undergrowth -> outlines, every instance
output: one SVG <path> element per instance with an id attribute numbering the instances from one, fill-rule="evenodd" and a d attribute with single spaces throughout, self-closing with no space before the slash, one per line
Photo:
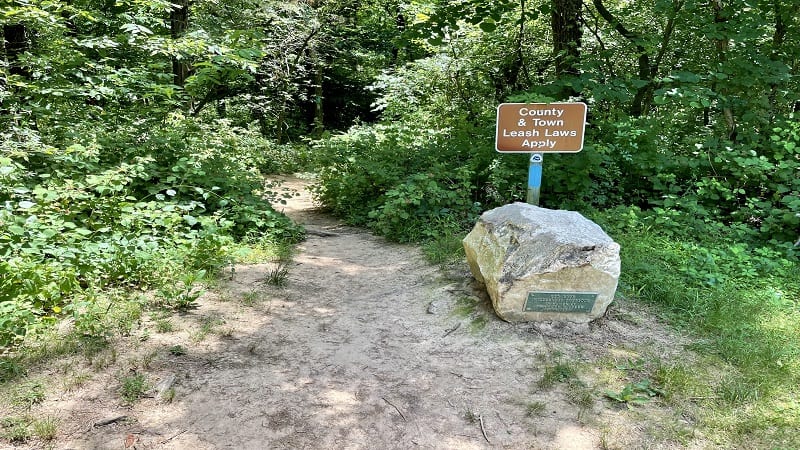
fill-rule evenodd
<path id="1" fill-rule="evenodd" d="M 692 332 L 697 338 L 687 349 L 708 357 L 709 370 L 705 376 L 696 376 L 704 370 L 698 367 L 688 373 L 679 367 L 661 366 L 659 376 L 671 387 L 676 383 L 684 387 L 668 391 L 671 397 L 686 398 L 696 396 L 704 411 L 703 425 L 738 446 L 750 442 L 754 447 L 795 446 L 800 443 L 793 432 L 800 423 L 800 405 L 796 400 L 800 393 L 800 267 L 792 249 L 779 250 L 759 244 L 740 228 L 716 225 L 718 232 L 711 235 L 698 235 L 685 231 L 681 233 L 651 225 L 657 218 L 635 209 L 627 210 L 619 209 L 594 216 L 621 245 L 622 267 L 619 294 L 657 307 L 665 319 L 675 326 Z"/>
<path id="2" fill-rule="evenodd" d="M 69 319 L 74 340 L 101 342 L 116 334 L 128 334 L 143 308 L 162 307 L 174 309 L 190 309 L 201 294 L 203 284 L 214 279 L 237 258 L 237 250 L 255 240 L 290 246 L 302 237 L 301 229 L 271 207 L 284 199 L 275 186 L 266 186 L 257 166 L 266 164 L 259 142 L 268 142 L 256 133 L 231 126 L 223 120 L 210 125 L 174 114 L 160 130 L 140 130 L 131 125 L 105 128 L 76 125 L 72 143 L 49 141 L 30 130 L 5 132 L 0 147 L 0 355 L 0 381 L 23 374 L 17 350 L 31 345 L 57 323 Z M 147 302 L 138 298 L 142 292 L 157 292 L 156 298 Z"/>

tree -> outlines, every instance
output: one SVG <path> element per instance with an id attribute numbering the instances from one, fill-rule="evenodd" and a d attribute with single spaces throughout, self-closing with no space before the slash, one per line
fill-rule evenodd
<path id="1" fill-rule="evenodd" d="M 9 74 L 24 77 L 29 76 L 28 72 L 23 66 L 20 60 L 20 56 L 29 49 L 29 41 L 25 25 L 20 23 L 9 23 L 3 25 L 3 37 L 6 60 L 9 67 Z"/>
<path id="2" fill-rule="evenodd" d="M 553 39 L 553 53 L 555 61 L 555 72 L 557 77 L 577 77 L 580 72 L 579 68 L 581 53 L 582 25 L 582 14 L 583 0 L 552 0 L 551 17 L 551 23 Z M 570 95 L 576 94 L 575 90 L 567 89 Z"/>
<path id="3" fill-rule="evenodd" d="M 186 33 L 189 23 L 189 0 L 176 0 L 170 11 L 170 25 L 171 39 L 178 40 Z M 172 56 L 172 69 L 174 84 L 177 86 L 183 87 L 189 72 L 189 66 L 187 61 L 179 54 Z"/>
<path id="4" fill-rule="evenodd" d="M 672 7 L 669 12 L 662 34 L 657 46 L 648 45 L 651 39 L 627 27 L 613 14 L 606 8 L 602 0 L 591 0 L 598 14 L 637 50 L 638 58 L 638 87 L 629 109 L 629 113 L 636 118 L 648 113 L 653 101 L 653 93 L 656 86 L 654 80 L 658 76 L 661 63 L 669 48 L 669 44 L 675 27 L 675 20 L 684 3 L 684 0 L 672 0 Z M 651 55 L 655 47 L 656 55 Z"/>

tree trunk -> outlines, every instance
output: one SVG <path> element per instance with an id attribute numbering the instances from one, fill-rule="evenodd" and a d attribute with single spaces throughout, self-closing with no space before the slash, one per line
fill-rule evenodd
<path id="1" fill-rule="evenodd" d="M 718 34 L 722 36 L 714 39 L 714 45 L 716 50 L 718 63 L 721 64 L 726 63 L 730 44 L 727 33 L 723 31 L 719 33 L 720 30 L 728 20 L 727 13 L 724 8 L 724 0 L 712 0 L 711 5 L 714 11 L 714 21 L 717 26 Z M 737 136 L 737 126 L 732 108 L 724 98 L 726 93 L 726 89 L 719 89 L 715 86 L 711 86 L 713 90 L 718 92 L 723 98 L 722 111 L 727 127 L 728 140 L 735 141 Z"/>
<path id="2" fill-rule="evenodd" d="M 636 48 L 638 55 L 638 79 L 647 83 L 637 89 L 629 109 L 629 114 L 635 117 L 642 116 L 646 111 L 645 104 L 649 103 L 649 99 L 652 91 L 651 75 L 654 71 L 651 66 L 649 55 L 646 48 L 642 44 L 642 36 L 637 33 L 630 30 L 625 27 L 620 20 L 611 13 L 600 0 L 593 0 L 593 4 L 601 17 Z"/>
<path id="3" fill-rule="evenodd" d="M 26 78 L 30 75 L 25 67 L 23 67 L 19 60 L 20 55 L 29 49 L 29 44 L 26 29 L 23 24 L 5 24 L 3 27 L 3 36 L 5 47 L 5 53 L 6 59 L 9 65 L 9 75 L 18 75 Z"/>
<path id="4" fill-rule="evenodd" d="M 323 73 L 324 65 L 318 56 L 316 51 L 312 49 L 312 53 L 315 66 L 315 73 L 314 96 L 315 108 L 313 133 L 314 137 L 319 138 L 321 137 L 324 130 L 323 92 L 324 71 Z"/>
<path id="5" fill-rule="evenodd" d="M 288 64 L 284 76 L 282 83 L 286 86 L 290 83 L 293 76 L 292 69 L 297 67 L 303 55 L 311 48 L 315 45 L 312 40 L 316 34 L 320 31 L 320 27 L 315 27 L 304 40 L 301 45 L 296 51 L 295 57 L 292 64 Z M 276 134 L 276 140 L 278 144 L 282 144 L 288 128 L 287 122 L 289 102 L 282 94 L 283 100 L 279 109 Z"/>
<path id="6" fill-rule="evenodd" d="M 170 12 L 170 28 L 172 40 L 176 40 L 185 34 L 188 27 L 189 5 L 189 0 L 175 0 L 173 9 Z M 188 64 L 185 60 L 173 55 L 172 62 L 173 84 L 183 87 L 188 76 Z"/>
<path id="7" fill-rule="evenodd" d="M 638 79 L 644 83 L 637 89 L 628 112 L 636 118 L 647 114 L 652 104 L 655 87 L 653 81 L 658 74 L 659 67 L 665 54 L 674 29 L 677 14 L 683 6 L 685 0 L 673 0 L 673 8 L 670 13 L 662 36 L 658 53 L 655 57 L 655 61 L 651 61 L 647 48 L 643 45 L 644 37 L 640 34 L 630 30 L 616 17 L 607 9 L 601 0 L 593 0 L 593 4 L 601 17 L 636 48 L 638 55 Z"/>
<path id="8" fill-rule="evenodd" d="M 782 4 L 782 0 L 773 0 L 773 11 L 775 15 L 775 29 L 772 41 L 772 59 L 776 61 L 781 61 L 786 62 L 786 57 L 782 54 L 788 28 L 787 19 L 791 22 L 791 12 Z M 779 113 L 780 115 L 782 109 L 786 108 L 786 105 L 782 105 L 778 100 L 778 96 L 782 83 L 775 81 L 770 84 L 770 90 L 768 97 L 770 108 L 770 124 Z M 800 107 L 800 99 L 792 105 L 787 105 L 796 113 Z"/>
<path id="9" fill-rule="evenodd" d="M 551 23 L 553 38 L 553 52 L 555 60 L 556 75 L 559 79 L 579 75 L 580 52 L 582 35 L 581 17 L 582 5 L 582 0 L 552 0 Z M 578 94 L 572 87 L 564 89 L 562 94 L 566 96 L 573 96 Z"/>

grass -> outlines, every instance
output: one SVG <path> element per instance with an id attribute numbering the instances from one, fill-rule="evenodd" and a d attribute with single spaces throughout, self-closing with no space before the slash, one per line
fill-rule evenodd
<path id="1" fill-rule="evenodd" d="M 176 392 L 174 388 L 169 388 L 162 393 L 159 399 L 165 403 L 171 403 L 175 400 Z"/>
<path id="2" fill-rule="evenodd" d="M 578 407 L 582 414 L 593 409 L 606 388 L 624 399 L 640 394 L 652 399 L 644 408 L 667 406 L 691 418 L 691 426 L 682 426 L 679 420 L 664 424 L 664 434 L 682 445 L 691 440 L 691 429 L 696 429 L 723 448 L 800 448 L 800 347 L 800 273 L 796 264 L 778 254 L 738 253 L 727 242 L 706 242 L 666 236 L 637 227 L 609 232 L 622 246 L 623 270 L 618 291 L 632 309 L 641 304 L 690 336 L 693 342 L 677 360 L 633 352 L 603 361 L 592 381 L 598 386 L 589 388 L 578 377 L 583 363 L 559 355 L 545 362 L 537 388 L 548 389 L 560 383 L 568 402 Z M 65 355 L 82 355 L 92 370 L 99 371 L 117 364 L 117 350 L 110 345 L 110 337 L 134 335 L 144 313 L 152 313 L 157 333 L 173 332 L 172 309 L 146 310 L 154 305 L 118 290 L 112 295 L 100 294 L 86 301 L 86 313 L 68 334 L 42 334 L 19 354 L 0 356 L 0 382 L 17 381 L 10 400 L 19 408 L 34 410 L 45 398 L 44 385 L 24 378 L 31 367 L 44 360 L 56 360 Z M 56 421 L 18 416 L 6 417 L 0 425 L 1 437 L 15 443 L 57 434 Z M 283 269 L 292 256 L 291 247 L 256 239 L 236 251 L 236 262 L 271 262 Z M 454 261 L 463 261 L 462 237 L 454 234 L 424 244 L 423 250 L 430 261 L 444 267 Z M 469 319 L 472 332 L 479 332 L 489 321 L 479 298 L 464 296 L 456 302 L 453 315 Z M 130 404 L 140 399 L 147 388 L 145 374 L 124 372 L 128 375 L 119 378 L 121 397 Z M 230 335 L 233 330 L 221 328 L 225 321 L 212 317 L 203 317 L 190 338 L 194 343 L 212 333 Z M 190 288 L 194 283 L 179 282 L 180 289 L 171 293 L 171 304 L 193 306 L 197 291 Z M 522 406 L 527 416 L 535 417 L 545 413 L 546 403 L 532 402 Z M 68 392 L 90 378 L 89 371 L 61 384 Z M 240 299 L 243 305 L 255 305 L 263 299 L 254 290 Z M 187 353 L 185 348 L 176 345 L 167 351 L 176 356 Z M 285 281 L 287 274 L 275 271 L 276 286 Z M 154 356 L 146 355 L 141 364 L 146 368 Z M 631 314 L 622 319 L 635 324 L 638 318 Z M 464 419 L 474 420 L 476 416 L 469 412 Z"/>
<path id="3" fill-rule="evenodd" d="M 592 409 L 595 404 L 595 395 L 591 389 L 590 389 L 583 383 L 578 380 L 574 380 L 569 383 L 569 389 L 567 393 L 567 400 L 571 403 L 579 407 L 580 415 L 582 415 L 586 412 Z"/>
<path id="4" fill-rule="evenodd" d="M 537 384 L 538 387 L 544 389 L 549 389 L 559 383 L 568 381 L 577 377 L 577 368 L 573 363 L 567 362 L 559 362 L 555 364 L 546 366 L 543 373 L 542 377 Z"/>
<path id="5" fill-rule="evenodd" d="M 289 266 L 288 262 L 277 261 L 274 266 L 268 270 L 264 280 L 265 283 L 272 286 L 281 287 L 285 287 L 288 282 Z"/>
<path id="6" fill-rule="evenodd" d="M 739 445 L 761 433 L 757 440 L 769 444 L 774 437 L 777 447 L 800 447 L 800 438 L 786 439 L 797 426 L 800 409 L 800 378 L 800 273 L 797 263 L 778 253 L 757 249 L 742 251 L 743 246 L 715 236 L 675 238 L 635 225 L 617 230 L 607 227 L 622 248 L 623 269 L 619 292 L 635 304 L 639 302 L 654 306 L 660 315 L 675 326 L 691 333 L 696 344 L 686 349 L 697 354 L 696 360 L 670 361 L 632 361 L 628 368 L 603 367 L 604 377 L 622 387 L 648 379 L 658 388 L 660 401 L 674 405 L 697 404 L 707 411 L 700 419 L 707 432 Z M 424 244 L 423 250 L 433 264 L 445 264 L 451 259 L 462 257 L 461 236 L 447 236 Z M 570 377 L 569 364 L 547 366 L 540 383 L 543 388 Z M 463 298 L 456 306 L 455 314 L 464 317 L 472 316 L 477 305 Z"/>
<path id="7" fill-rule="evenodd" d="M 255 290 L 251 290 L 243 295 L 240 300 L 241 304 L 244 306 L 250 307 L 254 306 L 259 303 L 262 299 L 261 293 Z"/>
<path id="8" fill-rule="evenodd" d="M 146 381 L 145 375 L 140 373 L 132 373 L 122 377 L 120 381 L 120 395 L 126 404 L 134 404 L 138 399 L 142 398 L 149 387 Z"/>
<path id="9" fill-rule="evenodd" d="M 194 342 L 199 342 L 203 340 L 210 334 L 216 331 L 219 326 L 225 324 L 225 320 L 218 317 L 206 316 L 201 319 L 200 323 L 200 327 L 194 332 L 190 335 L 190 339 Z"/>
<path id="10" fill-rule="evenodd" d="M 28 417 L 11 416 L 0 419 L 0 436 L 12 443 L 21 443 L 26 441 L 31 438 L 32 434 L 30 427 L 31 421 Z"/>
<path id="11" fill-rule="evenodd" d="M 58 419 L 48 416 L 40 418 L 36 418 L 28 414 L 25 415 L 20 415 L 10 416 L 0 419 L 0 438 L 4 439 L 12 443 L 24 443 L 34 438 L 44 442 L 49 442 L 54 441 L 58 433 Z"/>
<path id="12" fill-rule="evenodd" d="M 276 241 L 271 239 L 257 238 L 253 238 L 248 240 L 245 244 L 239 246 L 234 252 L 234 258 L 236 262 L 243 263 L 262 263 L 267 262 L 275 264 L 268 271 L 264 279 L 264 283 L 272 286 L 283 287 L 287 284 L 290 265 L 295 252 L 295 246 L 289 243 Z M 243 302 L 252 304 L 258 298 L 254 296 L 246 297 Z"/>
<path id="13" fill-rule="evenodd" d="M 464 260 L 465 253 L 462 241 L 466 234 L 449 233 L 423 243 L 422 248 L 423 253 L 429 262 L 444 268 Z"/>
<path id="14" fill-rule="evenodd" d="M 534 401 L 526 405 L 525 411 L 527 417 L 538 417 L 544 415 L 547 407 L 546 403 L 538 401 Z"/>
<path id="15" fill-rule="evenodd" d="M 82 386 L 92 378 L 90 374 L 82 372 L 74 373 L 68 376 L 64 377 L 62 383 L 62 387 L 65 392 L 71 392 L 77 389 Z"/>
<path id="16" fill-rule="evenodd" d="M 469 297 L 465 296 L 458 299 L 456 303 L 456 306 L 453 311 L 453 314 L 459 317 L 464 318 L 468 317 L 472 315 L 477 312 L 481 300 L 475 297 Z"/>
<path id="17" fill-rule="evenodd" d="M 277 241 L 273 239 L 258 237 L 252 237 L 233 249 L 232 256 L 235 262 L 246 264 L 281 261 L 290 261 L 294 255 L 295 249 L 293 244 Z"/>
<path id="18" fill-rule="evenodd" d="M 162 333 L 169 333 L 175 331 L 175 327 L 171 320 L 164 318 L 160 319 L 156 319 L 155 326 L 157 332 Z"/>
<path id="19" fill-rule="evenodd" d="M 659 361 L 652 372 L 652 378 L 658 385 L 663 386 L 664 396 L 665 400 L 669 401 L 676 397 L 682 396 L 706 396 L 707 392 L 699 391 L 694 387 L 700 384 L 702 373 L 699 372 L 697 367 L 690 367 L 682 362 L 669 362 L 665 363 Z"/>
<path id="20" fill-rule="evenodd" d="M 0 419 L 0 446 L 34 442 L 44 448 L 51 446 L 59 432 L 59 420 L 44 414 L 37 416 L 40 404 L 46 400 L 49 386 L 66 393 L 74 392 L 93 378 L 93 373 L 106 371 L 124 365 L 117 377 L 117 393 L 124 404 L 131 405 L 146 395 L 150 388 L 146 371 L 155 363 L 159 352 L 141 352 L 137 357 L 121 359 L 119 355 L 128 355 L 115 346 L 118 340 L 125 342 L 144 341 L 154 333 L 170 333 L 176 331 L 174 315 L 194 306 L 199 292 L 194 286 L 199 284 L 201 272 L 192 271 L 176 279 L 176 289 L 166 303 L 163 298 L 154 300 L 151 294 L 144 295 L 136 291 L 130 292 L 117 288 L 104 292 L 93 293 L 82 306 L 84 313 L 79 320 L 58 328 L 46 329 L 29 339 L 13 353 L 9 352 L 0 355 L 0 386 L 2 390 L 0 407 L 17 413 Z M 190 336 L 191 342 L 198 342 L 213 332 L 227 338 L 234 334 L 234 328 L 223 328 L 224 319 L 202 314 L 196 327 Z M 266 246 L 260 248 L 261 254 L 286 266 L 292 255 L 290 246 L 274 245 L 267 251 Z M 44 378 L 29 379 L 25 377 L 34 375 L 60 361 L 60 367 Z M 262 300 L 262 294 L 255 290 L 241 302 L 254 305 Z M 185 355 L 190 351 L 180 344 L 168 348 L 169 353 L 175 356 Z M 161 401 L 172 402 L 177 392 L 172 387 L 162 394 Z M 145 316 L 151 316 L 153 323 L 145 328 L 142 321 Z"/>
<path id="21" fill-rule="evenodd" d="M 39 381 L 29 381 L 18 386 L 14 393 L 12 395 L 12 403 L 18 406 L 24 407 L 28 409 L 44 401 L 46 397 L 44 385 Z"/>
<path id="22" fill-rule="evenodd" d="M 45 418 L 34 420 L 31 426 L 32 435 L 43 441 L 49 442 L 55 440 L 58 432 L 58 420 L 52 417 L 45 417 Z"/>
<path id="23" fill-rule="evenodd" d="M 180 345 L 175 345 L 168 348 L 169 353 L 175 356 L 182 356 L 187 354 L 188 352 L 186 348 L 184 346 Z"/>
<path id="24" fill-rule="evenodd" d="M 797 263 L 771 252 L 766 258 L 755 250 L 745 255 L 729 242 L 692 242 L 666 238 L 653 233 L 638 231 L 617 234 L 616 239 L 622 246 L 623 273 L 619 284 L 622 294 L 657 307 L 666 320 L 698 336 L 697 343 L 688 349 L 699 354 L 700 361 L 691 367 L 683 363 L 658 363 L 648 370 L 654 381 L 663 388 L 665 402 L 685 403 L 691 399 L 702 407 L 701 424 L 706 434 L 714 435 L 734 446 L 748 445 L 754 448 L 800 448 L 800 436 L 795 432 L 800 424 L 800 361 L 800 274 Z"/>

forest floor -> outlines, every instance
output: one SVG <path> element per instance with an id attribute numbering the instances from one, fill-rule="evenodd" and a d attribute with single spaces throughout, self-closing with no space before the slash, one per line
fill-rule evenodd
<path id="1" fill-rule="evenodd" d="M 59 433 L 52 443 L 7 444 L 14 448 L 103 449 L 482 449 L 713 448 L 696 427 L 696 411 L 656 394 L 640 405 L 618 403 L 603 394 L 646 379 L 651 364 L 669 365 L 672 360 L 690 364 L 689 339 L 666 326 L 643 307 L 625 299 L 614 301 L 606 316 L 588 325 L 549 323 L 509 324 L 496 317 L 485 294 L 471 277 L 466 262 L 443 268 L 428 264 L 417 247 L 389 243 L 361 229 L 347 227 L 315 209 L 306 188 L 310 181 L 287 177 L 283 185 L 299 193 L 285 207 L 285 213 L 312 230 L 289 264 L 285 286 L 272 286 L 264 281 L 279 268 L 275 263 L 240 265 L 198 301 L 199 308 L 169 318 L 170 328 L 157 326 L 158 317 L 144 317 L 138 332 L 114 342 L 113 348 L 92 358 L 65 359 L 28 376 L 47 387 L 46 399 L 30 408 L 30 415 L 56 418 Z M 127 405 L 119 396 L 125 380 L 136 374 L 151 388 L 147 396 Z"/>

